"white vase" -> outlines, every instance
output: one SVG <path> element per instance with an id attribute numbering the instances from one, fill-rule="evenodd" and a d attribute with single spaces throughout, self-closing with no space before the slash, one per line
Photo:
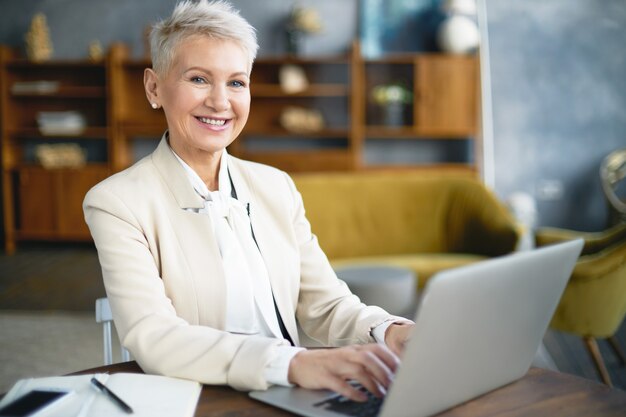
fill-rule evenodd
<path id="1" fill-rule="evenodd" d="M 437 41 L 440 48 L 446 52 L 456 54 L 464 54 L 473 52 L 479 46 L 479 32 L 476 23 L 471 19 L 463 15 L 453 14 L 441 23 L 438 29 L 437 36 Z"/>

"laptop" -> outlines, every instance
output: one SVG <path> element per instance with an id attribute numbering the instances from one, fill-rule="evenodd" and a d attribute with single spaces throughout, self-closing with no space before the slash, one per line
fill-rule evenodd
<path id="1" fill-rule="evenodd" d="M 583 239 L 505 256 L 438 273 L 428 281 L 414 319 L 416 324 L 393 383 L 378 410 L 360 414 L 384 417 L 425 417 L 438 413 L 514 381 L 524 376 L 530 367 L 582 249 Z M 249 393 L 252 398 L 302 416 L 317 417 L 344 417 L 351 414 L 350 407 L 367 408 L 362 404 L 353 402 L 330 391 L 274 386 L 265 391 L 253 391 Z"/>

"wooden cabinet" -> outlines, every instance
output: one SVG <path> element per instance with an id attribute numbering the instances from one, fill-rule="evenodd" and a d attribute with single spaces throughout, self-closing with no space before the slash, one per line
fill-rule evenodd
<path id="1" fill-rule="evenodd" d="M 373 60 L 364 60 L 362 74 L 365 91 L 362 105 L 364 118 L 363 147 L 367 146 L 368 141 L 384 141 L 388 152 L 395 145 L 404 141 L 424 142 L 440 148 L 439 154 L 446 154 L 445 147 L 458 150 L 460 142 L 468 156 L 457 157 L 452 161 L 444 160 L 431 161 L 423 165 L 411 165 L 376 163 L 363 168 L 393 168 L 424 167 L 449 170 L 460 170 L 477 173 L 478 169 L 475 159 L 479 100 L 477 57 L 471 56 L 459 56 L 439 54 L 404 54 Z M 372 93 L 377 88 L 390 85 L 399 87 L 411 96 L 411 101 L 393 109 L 378 103 Z M 392 109 L 396 114 L 391 118 L 385 113 Z"/>
<path id="2" fill-rule="evenodd" d="M 56 173 L 55 180 L 55 191 L 57 212 L 56 217 L 58 234 L 63 238 L 70 239 L 83 240 L 86 238 L 90 241 L 90 234 L 84 219 L 82 204 L 84 198 L 89 189 L 109 176 L 110 172 L 109 168 L 105 165 L 100 166 L 93 164 L 86 167 L 77 169 L 61 169 Z"/>
<path id="3" fill-rule="evenodd" d="M 417 131 L 423 135 L 457 137 L 472 137 L 476 135 L 478 94 L 477 88 L 478 72 L 477 63 L 475 57 L 424 55 L 416 58 L 415 65 L 415 98 L 414 118 Z"/>
<path id="4" fill-rule="evenodd" d="M 17 196 L 16 239 L 75 240 L 90 240 L 89 231 L 85 223 L 82 208 L 82 202 L 85 195 L 90 188 L 108 176 L 109 172 L 108 167 L 91 165 L 83 168 L 71 169 L 67 168 L 50 170 L 40 167 L 23 167 L 16 170 L 17 186 L 15 191 Z"/>
<path id="5" fill-rule="evenodd" d="M 38 167 L 31 168 L 26 167 L 15 171 L 17 182 L 16 192 L 17 196 L 17 221 L 15 226 L 19 233 L 26 235 L 31 235 L 52 236 L 56 230 L 56 223 L 55 218 L 57 214 L 55 199 L 55 177 L 48 171 Z"/>
<path id="6" fill-rule="evenodd" d="M 16 57 L 9 49 L 0 48 L 0 89 L 3 209 L 6 251 L 12 252 L 18 240 L 90 240 L 90 236 L 83 219 L 82 201 L 87 190 L 109 174 L 109 164 L 110 129 L 107 72 L 106 64 L 83 61 L 56 61 L 36 64 Z M 41 145 L 62 143 L 79 147 L 86 156 L 86 164 L 78 168 L 43 168 L 36 155 Z M 81 122 L 74 130 L 39 124 L 38 119 L 45 113 L 69 112 L 77 114 Z"/>
<path id="7" fill-rule="evenodd" d="M 331 171 L 391 168 L 463 170 L 475 175 L 478 171 L 474 159 L 462 157 L 459 161 L 433 160 L 426 164 L 383 162 L 368 162 L 366 154 L 373 143 L 380 148 L 382 154 L 409 153 L 392 149 L 400 143 L 435 143 L 442 147 L 454 147 L 457 141 L 467 142 L 471 148 L 476 145 L 478 110 L 478 66 L 476 57 L 435 54 L 403 54 L 372 60 L 363 60 L 356 42 L 351 52 L 342 56 L 296 58 L 292 57 L 260 57 L 254 64 L 251 86 L 251 110 L 248 122 L 242 133 L 229 149 L 233 155 L 275 166 L 286 171 Z M 105 61 L 96 63 L 86 61 L 33 63 L 18 58 L 6 48 L 0 48 L 0 115 L 4 227 L 7 251 L 13 251 L 18 240 L 89 240 L 89 234 L 83 220 L 81 203 L 88 189 L 111 173 L 126 168 L 153 149 L 166 128 L 163 110 L 153 110 L 146 99 L 143 84 L 144 69 L 150 65 L 148 60 L 131 58 L 127 46 L 113 45 Z M 76 169 L 44 169 L 33 154 L 39 144 L 70 143 L 79 145 L 87 154 L 87 165 Z M 41 112 L 69 111 L 80 112 L 87 126 L 75 135 L 42 133 L 36 119 Z M 371 97 L 376 85 L 399 84 L 411 92 L 412 100 L 403 104 L 393 120 Z M 280 75 L 287 65 L 295 67 L 305 75 L 308 86 L 295 92 L 285 92 Z M 285 121 L 292 120 L 293 110 L 319 118 L 314 126 L 295 126 Z"/>

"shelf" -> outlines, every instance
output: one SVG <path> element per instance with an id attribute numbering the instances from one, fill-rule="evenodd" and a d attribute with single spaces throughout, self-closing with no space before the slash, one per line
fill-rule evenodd
<path id="1" fill-rule="evenodd" d="M 138 125 L 130 124 L 122 124 L 121 129 L 124 135 L 128 137 L 138 137 L 151 136 L 161 138 L 161 137 L 167 128 L 167 126 L 164 122 L 163 124 Z"/>
<path id="2" fill-rule="evenodd" d="M 366 64 L 380 64 L 384 65 L 389 64 L 414 64 L 415 60 L 415 54 L 394 54 L 383 57 L 379 58 L 373 58 L 365 59 L 364 62 Z"/>
<path id="3" fill-rule="evenodd" d="M 369 137 L 382 138 L 380 139 L 391 138 L 405 138 L 410 139 L 416 137 L 416 132 L 412 127 L 408 126 L 391 127 L 387 126 L 368 126 L 365 130 L 365 135 Z"/>
<path id="4" fill-rule="evenodd" d="M 292 132 L 279 128 L 272 128 L 270 129 L 263 129 L 262 131 L 248 130 L 244 129 L 241 135 L 248 137 L 252 136 L 263 137 L 292 138 L 317 138 L 321 139 L 326 138 L 332 139 L 335 138 L 343 138 L 347 137 L 351 134 L 347 128 L 329 129 L 325 129 L 318 132 Z"/>
<path id="5" fill-rule="evenodd" d="M 33 98 L 50 98 L 67 99 L 100 98 L 106 98 L 106 91 L 104 87 L 96 86 L 60 86 L 56 91 L 37 93 L 39 92 L 12 92 L 10 97 L 17 98 L 22 98 L 26 99 Z"/>
<path id="6" fill-rule="evenodd" d="M 283 97 L 287 98 L 300 97 L 331 97 L 335 96 L 342 97 L 348 96 L 350 92 L 349 87 L 345 84 L 311 84 L 305 91 L 294 93 L 285 92 L 280 85 L 272 84 L 257 84 L 251 83 L 251 92 L 252 98 L 261 98 L 265 97 L 272 98 L 279 98 Z"/>
<path id="7" fill-rule="evenodd" d="M 37 139 L 51 139 L 55 140 L 57 139 L 61 140 L 66 139 L 98 139 L 107 140 L 108 130 L 106 127 L 87 127 L 82 133 L 75 135 L 70 134 L 54 135 L 45 135 L 40 132 L 38 128 L 24 128 L 14 129 L 9 131 L 9 136 L 19 139 L 26 139 L 30 138 Z"/>
<path id="8" fill-rule="evenodd" d="M 304 57 L 286 56 L 280 55 L 282 56 L 272 56 L 258 57 L 255 61 L 254 66 L 267 65 L 285 65 L 289 64 L 298 65 L 326 65 L 331 64 L 342 65 L 346 65 L 350 63 L 350 58 L 347 56 L 318 56 Z"/>
<path id="9" fill-rule="evenodd" d="M 367 126 L 365 132 L 365 136 L 370 138 L 383 139 L 421 139 L 419 138 L 446 140 L 454 140 L 470 138 L 473 133 L 462 129 L 424 129 L 417 127 L 404 126 L 400 127 L 378 126 Z"/>
<path id="10" fill-rule="evenodd" d="M 31 240 L 54 241 L 64 240 L 69 241 L 81 241 L 88 242 L 92 241 L 91 235 L 82 233 L 60 233 L 56 231 L 28 231 L 16 229 L 15 232 L 15 238 L 18 240 Z"/>
<path id="11" fill-rule="evenodd" d="M 152 64 L 150 60 L 148 59 L 134 59 L 130 60 L 126 60 L 122 62 L 123 67 L 130 69 L 140 69 L 142 70 L 146 68 L 151 68 Z"/>
<path id="12" fill-rule="evenodd" d="M 95 169 L 108 170 L 110 166 L 106 163 L 88 162 L 83 166 L 74 168 L 70 167 L 50 168 L 45 168 L 40 164 L 33 162 L 31 163 L 7 164 L 3 167 L 3 172 L 8 173 L 13 173 L 18 172 L 21 170 L 29 170 L 38 169 L 44 172 L 48 172 L 73 171 L 89 169 Z"/>
<path id="13" fill-rule="evenodd" d="M 15 59 L 7 62 L 7 69 L 20 69 L 47 68 L 54 68 L 54 69 L 67 67 L 86 68 L 104 68 L 104 61 L 98 61 L 98 62 L 83 60 L 59 60 L 39 62 L 35 62 L 25 59 Z"/>
<path id="14" fill-rule="evenodd" d="M 354 169 L 354 161 L 353 156 L 349 150 L 317 150 L 313 151 L 309 150 L 297 151 L 290 150 L 288 151 L 273 151 L 241 152 L 239 155 L 243 158 L 267 164 L 289 172 L 322 171 L 342 171 Z"/>
<path id="15" fill-rule="evenodd" d="M 100 163 L 88 162 L 84 165 L 79 167 L 71 167 L 49 168 L 44 168 L 41 164 L 35 163 L 21 163 L 8 170 L 11 171 L 17 171 L 21 169 L 39 169 L 43 171 L 51 172 L 68 171 L 72 171 L 84 169 L 107 169 L 109 168 L 107 163 Z"/>
<path id="16" fill-rule="evenodd" d="M 474 165 L 458 163 L 435 163 L 437 164 L 408 165 L 378 164 L 364 165 L 363 169 L 367 171 L 415 171 L 436 173 L 437 175 L 446 174 L 451 174 L 455 175 L 460 173 L 475 177 L 478 175 L 477 169 Z"/>
<path id="17" fill-rule="evenodd" d="M 420 58 L 432 58 L 443 59 L 447 58 L 454 59 L 462 58 L 467 59 L 473 59 L 473 55 L 467 55 L 461 56 L 447 53 L 435 52 L 419 53 L 419 54 L 408 52 L 406 53 L 399 52 L 395 53 L 390 53 L 377 58 L 366 58 L 362 61 L 366 64 L 414 64 Z"/>

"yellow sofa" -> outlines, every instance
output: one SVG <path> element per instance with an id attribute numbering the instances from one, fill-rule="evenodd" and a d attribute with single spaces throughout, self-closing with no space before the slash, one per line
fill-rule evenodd
<path id="1" fill-rule="evenodd" d="M 412 269 L 418 276 L 418 287 L 423 287 L 428 278 L 437 271 L 508 253 L 514 250 L 519 237 L 518 227 L 509 212 L 481 182 L 466 175 L 400 172 L 365 172 L 294 174 L 294 180 L 303 198 L 306 214 L 322 247 L 334 266 L 369 264 L 400 266 Z"/>

